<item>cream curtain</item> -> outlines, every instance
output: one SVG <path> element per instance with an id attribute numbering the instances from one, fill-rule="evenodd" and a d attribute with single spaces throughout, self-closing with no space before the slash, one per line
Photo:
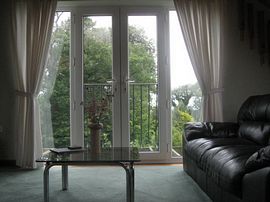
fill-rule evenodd
<path id="1" fill-rule="evenodd" d="M 202 91 L 203 97 L 202 115 L 203 121 L 223 121 L 222 96 L 223 92 L 222 69 L 222 45 L 222 27 L 223 23 L 222 6 L 222 0 L 174 0 L 175 7 L 178 15 L 179 21 L 187 48 L 195 74 Z"/>
<path id="2" fill-rule="evenodd" d="M 13 54 L 15 63 L 14 67 L 15 74 L 14 85 L 16 89 L 16 114 L 15 131 L 17 136 L 16 140 L 16 164 L 23 168 L 34 168 L 37 166 L 35 162 L 36 158 L 40 156 L 42 152 L 42 142 L 39 117 L 39 107 L 36 98 L 39 92 L 39 88 L 45 65 L 53 24 L 54 15 L 56 10 L 57 0 L 14 0 L 12 3 L 12 20 Z"/>

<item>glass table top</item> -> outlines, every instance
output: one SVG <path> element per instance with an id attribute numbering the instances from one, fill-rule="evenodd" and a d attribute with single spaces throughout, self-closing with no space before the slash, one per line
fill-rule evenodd
<path id="1" fill-rule="evenodd" d="M 132 147 L 113 147 L 109 148 L 102 148 L 100 152 L 96 153 L 95 153 L 88 149 L 84 149 L 65 152 L 58 153 L 50 151 L 44 153 L 40 158 L 35 161 L 37 162 L 41 162 L 62 163 L 96 163 L 100 162 L 103 163 L 132 162 L 136 162 L 140 161 L 138 148 Z"/>

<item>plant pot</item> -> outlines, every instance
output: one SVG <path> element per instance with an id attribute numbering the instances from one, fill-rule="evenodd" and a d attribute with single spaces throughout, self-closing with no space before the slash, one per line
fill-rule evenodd
<path id="1" fill-rule="evenodd" d="M 100 141 L 100 137 L 101 129 L 103 128 L 103 124 L 101 123 L 91 123 L 90 125 L 89 123 L 90 133 L 90 139 L 89 137 L 90 143 L 90 149 L 93 154 L 98 154 L 100 151 L 100 146 L 101 148 Z"/>

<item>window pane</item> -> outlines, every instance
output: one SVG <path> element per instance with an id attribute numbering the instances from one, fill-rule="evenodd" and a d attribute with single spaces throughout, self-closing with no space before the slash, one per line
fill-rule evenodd
<path id="1" fill-rule="evenodd" d="M 48 57 L 38 98 L 40 106 L 41 126 L 43 141 L 43 149 L 54 147 L 67 147 L 70 143 L 70 72 L 70 33 L 70 12 L 56 12 L 54 20 L 53 30 L 50 43 Z"/>
<path id="2" fill-rule="evenodd" d="M 112 81 L 112 70 L 112 16 L 87 16 L 83 18 L 83 57 L 84 99 L 84 134 L 85 146 L 89 146 L 91 139 L 91 133 L 94 133 L 95 126 L 100 123 L 102 124 L 100 138 L 102 147 L 111 147 L 112 145 L 112 104 Z"/>
<path id="3" fill-rule="evenodd" d="M 185 44 L 179 24 L 177 15 L 175 11 L 170 11 L 169 15 L 170 19 L 170 54 L 171 76 L 171 95 L 172 107 L 171 111 L 172 125 L 172 157 L 180 157 L 182 153 L 182 139 L 184 124 L 191 121 L 200 121 L 201 97 L 201 91 L 194 73 Z"/>
<path id="4" fill-rule="evenodd" d="M 129 73 L 130 83 L 129 87 L 130 121 L 130 145 L 138 147 L 143 152 L 154 152 L 159 151 L 159 135 L 158 106 L 158 101 L 157 97 L 158 93 L 157 64 L 157 21 L 156 16 L 128 16 L 128 29 Z"/>

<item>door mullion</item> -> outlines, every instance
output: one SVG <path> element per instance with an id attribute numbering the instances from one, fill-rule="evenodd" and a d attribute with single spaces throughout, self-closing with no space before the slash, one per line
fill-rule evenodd
<path id="1" fill-rule="evenodd" d="M 121 65 L 120 67 L 121 73 L 121 121 L 122 146 L 124 147 L 128 147 L 129 145 L 130 140 L 129 129 L 129 94 L 128 78 L 129 74 L 128 49 L 128 20 L 127 11 L 124 9 L 120 9 L 121 16 L 120 27 L 120 39 L 121 57 L 120 55 Z"/>
<path id="2" fill-rule="evenodd" d="M 84 146 L 83 127 L 83 107 L 81 104 L 83 99 L 82 78 L 82 43 L 77 43 L 82 41 L 82 20 L 81 22 L 82 17 L 80 13 L 76 11 L 73 11 L 71 22 L 72 22 L 71 27 L 71 37 L 72 35 L 71 42 L 71 61 L 73 61 L 71 71 L 72 78 L 71 79 L 71 100 L 72 104 L 71 113 L 71 144 L 75 145 Z"/>
<path id="3" fill-rule="evenodd" d="M 113 80 L 114 78 L 113 87 L 113 95 L 114 93 L 113 100 L 113 118 L 112 122 L 113 128 L 113 146 L 117 147 L 121 147 L 121 118 L 121 73 L 120 68 L 121 64 L 120 57 L 121 52 L 120 43 L 120 17 L 119 10 L 120 9 L 116 8 L 113 13 L 113 20 L 112 24 L 113 30 L 112 28 L 113 34 Z"/>

